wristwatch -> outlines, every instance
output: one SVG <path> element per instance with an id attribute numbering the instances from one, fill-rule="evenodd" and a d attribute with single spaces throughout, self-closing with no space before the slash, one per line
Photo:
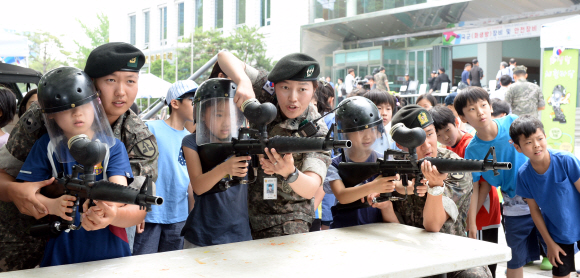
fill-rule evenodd
<path id="1" fill-rule="evenodd" d="M 284 180 L 285 182 L 289 184 L 295 182 L 297 179 L 299 175 L 299 171 L 296 166 L 295 169 L 295 171 L 289 175 Z"/>
<path id="2" fill-rule="evenodd" d="M 444 192 L 445 184 L 444 182 L 442 186 L 439 186 L 429 187 L 427 192 L 431 195 L 434 196 L 439 196 L 443 194 Z"/>

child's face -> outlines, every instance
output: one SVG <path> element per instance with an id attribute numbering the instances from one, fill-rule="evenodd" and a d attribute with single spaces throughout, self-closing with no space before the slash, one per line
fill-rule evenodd
<path id="1" fill-rule="evenodd" d="M 378 137 L 378 132 L 377 127 L 373 127 L 364 130 L 346 133 L 346 137 L 352 142 L 352 147 L 349 149 L 352 151 L 356 151 L 369 150 Z"/>
<path id="2" fill-rule="evenodd" d="M 417 105 L 418 105 L 428 110 L 429 110 L 433 107 L 430 101 L 425 98 L 421 99 L 418 103 L 417 101 Z"/>
<path id="3" fill-rule="evenodd" d="M 205 113 L 204 122 L 210 131 L 212 135 L 216 137 L 221 140 L 226 139 L 230 136 L 231 132 L 231 115 L 229 107 L 226 102 L 218 102 L 213 110 L 211 106 L 206 108 Z"/>
<path id="4" fill-rule="evenodd" d="M 187 121 L 193 122 L 194 106 L 193 100 L 192 96 L 187 98 L 183 99 L 180 102 L 176 100 L 177 109 L 176 107 L 172 107 L 173 111 L 173 113 L 178 113 L 182 119 L 184 119 Z"/>
<path id="5" fill-rule="evenodd" d="M 275 84 L 275 91 L 279 106 L 282 112 L 287 118 L 292 119 L 296 118 L 303 114 L 308 107 L 314 95 L 314 88 L 311 81 L 298 81 L 286 80 Z"/>
<path id="6" fill-rule="evenodd" d="M 52 114 L 50 118 L 54 119 L 57 124 L 63 131 L 66 137 L 70 138 L 76 135 L 84 134 L 90 137 L 93 135 L 92 126 L 94 119 L 95 114 L 93 106 L 93 102 L 89 102 L 89 103 L 64 111 Z"/>
<path id="7" fill-rule="evenodd" d="M 389 104 L 385 103 L 383 104 L 377 105 L 377 107 L 383 120 L 383 126 L 385 126 L 390 123 L 392 116 L 392 108 Z"/>
<path id="8" fill-rule="evenodd" d="M 486 100 L 480 99 L 476 102 L 470 102 L 467 106 L 463 108 L 463 116 L 460 116 L 462 122 L 466 122 L 476 129 L 483 128 L 492 123 L 492 119 L 491 114 L 493 110 L 491 106 Z"/>
<path id="9" fill-rule="evenodd" d="M 442 129 L 440 129 L 437 133 L 437 141 L 442 144 L 446 146 L 450 146 L 450 147 L 454 146 L 461 140 L 460 133 L 458 129 L 454 124 L 448 123 L 448 125 Z"/>
<path id="10" fill-rule="evenodd" d="M 95 79 L 94 82 L 97 89 L 101 92 L 100 96 L 104 110 L 110 120 L 115 120 L 127 111 L 133 103 L 136 97 L 138 89 L 138 85 L 137 84 L 139 76 L 137 72 L 121 71 L 117 71 L 109 75 Z"/>
<path id="11" fill-rule="evenodd" d="M 549 156 L 547 145 L 547 140 L 545 135 L 539 127 L 534 134 L 527 138 L 523 135 L 519 135 L 519 144 L 513 144 L 518 152 L 522 153 L 532 161 L 541 161 L 546 158 L 546 154 Z"/>

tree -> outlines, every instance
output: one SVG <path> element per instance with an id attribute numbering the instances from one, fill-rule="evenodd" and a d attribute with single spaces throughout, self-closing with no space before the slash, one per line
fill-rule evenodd
<path id="1" fill-rule="evenodd" d="M 79 48 L 76 53 L 76 58 L 73 58 L 74 64 L 77 67 L 81 69 L 85 68 L 87 59 L 91 51 L 95 48 L 99 46 L 109 42 L 109 21 L 107 16 L 102 13 L 96 15 L 100 23 L 96 28 L 90 28 L 83 23 L 78 19 L 76 19 L 81 26 L 85 33 L 87 37 L 89 37 L 91 41 L 91 47 L 87 47 L 81 44 L 75 40 L 74 41 L 78 48 Z"/>
<path id="2" fill-rule="evenodd" d="M 175 65 L 170 64 L 169 62 L 165 61 L 163 64 L 163 73 L 164 77 L 162 79 L 171 83 L 175 83 Z M 156 76 L 160 77 L 161 75 L 161 60 L 159 59 L 151 63 L 150 73 L 155 75 Z M 188 78 L 186 77 L 187 78 L 182 78 L 184 79 Z"/>
<path id="3" fill-rule="evenodd" d="M 272 59 L 266 57 L 266 51 L 264 43 L 263 44 L 264 35 L 258 32 L 258 27 L 252 27 L 242 26 L 244 27 L 237 28 L 235 33 L 230 36 L 231 42 L 231 52 L 241 60 L 252 67 L 267 70 L 265 71 L 270 71 L 273 67 Z"/>
<path id="4" fill-rule="evenodd" d="M 71 52 L 65 51 L 59 37 L 58 37 L 47 32 L 42 32 L 33 32 L 26 34 L 26 35 L 31 43 L 30 52 L 31 61 L 29 67 L 44 74 L 57 67 L 68 65 L 66 59 L 70 54 Z"/>

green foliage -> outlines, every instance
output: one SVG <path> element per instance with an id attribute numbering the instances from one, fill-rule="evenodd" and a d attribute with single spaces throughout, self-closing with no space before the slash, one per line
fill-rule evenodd
<path id="1" fill-rule="evenodd" d="M 201 28 L 196 29 L 193 35 L 194 44 L 193 47 L 193 70 L 194 72 L 202 66 L 222 49 L 227 49 L 241 60 L 253 67 L 270 71 L 273 67 L 272 59 L 266 57 L 266 52 L 263 34 L 259 33 L 257 27 L 250 27 L 244 26 L 234 30 L 229 36 L 223 35 L 220 31 L 213 29 L 204 32 Z M 184 38 L 179 45 L 184 47 L 178 47 L 178 79 L 182 81 L 192 75 L 191 68 L 192 57 L 191 52 L 191 38 Z M 164 68 L 165 80 L 173 83 L 175 80 L 175 68 L 173 64 L 170 74 L 167 70 L 169 63 L 165 63 Z M 151 73 L 160 76 L 161 61 L 157 60 L 152 63 Z M 195 80 L 199 84 L 208 78 L 212 68 Z M 168 78 L 169 73 L 173 78 Z"/>
<path id="2" fill-rule="evenodd" d="M 70 55 L 71 52 L 65 51 L 59 37 L 52 35 L 47 32 L 42 32 L 32 32 L 26 34 L 31 44 L 30 51 L 30 63 L 29 67 L 42 73 L 43 74 L 59 66 L 67 66 L 66 57 Z"/>
<path id="3" fill-rule="evenodd" d="M 96 15 L 100 23 L 97 27 L 93 28 L 88 27 L 78 19 L 76 19 L 81 26 L 85 33 L 91 40 L 91 46 L 87 47 L 81 44 L 75 40 L 74 42 L 79 48 L 76 53 L 76 58 L 72 58 L 75 66 L 81 69 L 85 68 L 87 59 L 91 51 L 97 47 L 101 45 L 109 42 L 109 21 L 107 16 L 102 13 Z"/>
<path id="4" fill-rule="evenodd" d="M 170 64 L 167 60 L 163 64 L 163 75 L 164 75 L 163 79 L 168 82 L 173 83 L 175 82 L 175 65 Z M 150 64 L 152 65 L 151 66 L 150 73 L 155 75 L 156 76 L 160 77 L 161 75 L 161 60 L 156 60 Z M 188 77 L 182 78 L 185 79 L 190 76 L 186 76 Z"/>

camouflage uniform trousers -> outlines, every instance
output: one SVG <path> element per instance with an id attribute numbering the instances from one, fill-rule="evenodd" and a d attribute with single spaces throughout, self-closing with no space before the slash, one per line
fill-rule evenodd
<path id="1" fill-rule="evenodd" d="M 257 231 L 252 231 L 252 236 L 254 240 L 275 237 L 294 234 L 304 233 L 308 233 L 312 224 L 303 220 L 293 220 L 284 223 L 280 225 L 274 226 L 263 230 Z"/>
<path id="2" fill-rule="evenodd" d="M 447 278 L 491 278 L 493 277 L 488 267 L 486 266 L 478 266 L 480 267 L 476 267 L 464 270 L 453 272 L 447 273 Z M 434 276 L 426 277 L 428 278 L 437 278 L 441 277 L 438 274 Z"/>

